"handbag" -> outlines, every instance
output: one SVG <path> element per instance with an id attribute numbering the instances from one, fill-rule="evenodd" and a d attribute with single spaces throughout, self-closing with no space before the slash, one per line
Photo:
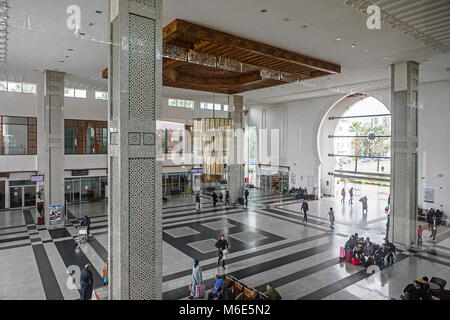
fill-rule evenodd
<path id="1" fill-rule="evenodd" d="M 225 260 L 229 259 L 229 257 L 230 255 L 228 250 L 226 249 L 222 251 L 223 255 L 223 260 Z"/>

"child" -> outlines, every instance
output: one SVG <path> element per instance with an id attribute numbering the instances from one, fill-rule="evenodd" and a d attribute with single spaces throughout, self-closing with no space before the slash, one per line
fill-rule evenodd
<path id="1" fill-rule="evenodd" d="M 423 230 L 421 226 L 422 225 L 419 225 L 418 230 L 418 245 L 421 246 L 422 244 L 422 236 Z"/>

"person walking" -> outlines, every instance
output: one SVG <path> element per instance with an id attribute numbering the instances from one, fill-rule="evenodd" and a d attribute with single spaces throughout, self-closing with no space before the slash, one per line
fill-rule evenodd
<path id="1" fill-rule="evenodd" d="M 245 206 L 248 206 L 248 199 L 249 193 L 248 189 L 245 189 L 244 193 L 245 201 Z"/>
<path id="2" fill-rule="evenodd" d="M 342 203 L 345 203 L 345 188 L 342 188 L 341 192 L 342 198 Z"/>
<path id="3" fill-rule="evenodd" d="M 83 300 L 90 300 L 92 296 L 93 288 L 93 275 L 90 269 L 91 269 L 91 265 L 90 264 L 86 264 L 84 269 L 81 271 L 80 276 L 81 295 L 80 299 Z"/>
<path id="4" fill-rule="evenodd" d="M 353 204 L 353 187 L 351 187 L 349 191 L 349 203 L 352 204 Z"/>
<path id="5" fill-rule="evenodd" d="M 304 217 L 303 220 L 305 222 L 307 222 L 308 216 L 307 218 L 307 213 L 309 209 L 308 204 L 306 200 L 304 200 L 302 204 L 301 209 L 303 212 Z"/>
<path id="6" fill-rule="evenodd" d="M 87 227 L 87 231 L 86 240 L 88 240 L 89 239 L 90 229 L 91 220 L 90 219 L 87 215 L 87 213 L 82 219 L 81 224 L 80 222 L 80 226 L 82 226 Z"/>
<path id="7" fill-rule="evenodd" d="M 432 238 L 432 241 L 435 242 L 436 242 L 435 237 L 436 239 L 437 231 L 437 223 L 436 218 L 437 217 L 433 216 L 432 221 L 431 230 L 431 234 L 429 238 Z"/>
<path id="8" fill-rule="evenodd" d="M 422 238 L 423 230 L 421 225 L 419 225 L 417 233 L 418 237 L 418 246 L 422 246 Z"/>
<path id="9" fill-rule="evenodd" d="M 229 191 L 226 191 L 225 200 L 225 205 L 228 206 L 230 205 L 230 196 Z"/>
<path id="10" fill-rule="evenodd" d="M 330 211 L 328 213 L 330 225 L 331 230 L 332 229 L 334 229 L 334 223 L 335 219 L 334 212 L 332 207 L 330 207 Z"/>
<path id="11" fill-rule="evenodd" d="M 218 197 L 215 191 L 214 190 L 212 197 L 213 203 L 213 205 L 215 208 L 218 200 Z"/>
<path id="12" fill-rule="evenodd" d="M 359 199 L 359 200 L 362 204 L 362 211 L 363 215 L 365 213 L 367 214 L 368 207 L 368 203 L 367 203 L 368 201 L 367 196 L 365 196 Z"/>
<path id="13" fill-rule="evenodd" d="M 221 191 L 219 194 L 219 202 L 222 203 L 223 203 L 223 195 Z"/>
<path id="14" fill-rule="evenodd" d="M 196 210 L 197 212 L 201 212 L 201 200 L 200 195 L 198 192 L 195 197 L 196 205 Z"/>
<path id="15" fill-rule="evenodd" d="M 108 285 L 108 259 L 105 263 L 105 264 L 103 268 L 103 281 L 104 285 Z"/>
<path id="16" fill-rule="evenodd" d="M 196 288 L 197 286 L 202 284 L 203 283 L 202 274 L 202 269 L 197 258 L 194 258 L 194 264 L 192 270 L 192 277 L 191 292 L 189 297 L 187 298 L 192 299 L 196 296 Z"/>
<path id="17" fill-rule="evenodd" d="M 217 265 L 220 266 L 220 262 L 222 261 L 222 265 L 223 269 L 226 269 L 225 264 L 225 259 L 223 259 L 224 254 L 223 251 L 229 248 L 228 242 L 226 240 L 224 235 L 221 235 L 221 238 L 216 242 L 215 247 L 218 248 L 219 252 L 218 253 L 219 255 Z"/>

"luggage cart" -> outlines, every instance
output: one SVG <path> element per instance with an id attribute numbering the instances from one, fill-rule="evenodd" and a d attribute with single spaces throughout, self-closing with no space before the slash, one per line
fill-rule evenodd
<path id="1" fill-rule="evenodd" d="M 78 234 L 74 239 L 75 242 L 77 246 L 78 248 L 79 246 L 83 240 L 86 240 L 87 242 L 87 226 L 79 226 L 78 229 Z"/>

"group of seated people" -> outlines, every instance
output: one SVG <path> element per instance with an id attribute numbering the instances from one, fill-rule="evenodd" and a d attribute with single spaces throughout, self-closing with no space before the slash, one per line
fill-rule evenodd
<path id="1" fill-rule="evenodd" d="M 383 244 L 379 245 L 372 243 L 368 236 L 365 240 L 363 237 L 358 237 L 358 233 L 354 233 L 356 234 L 350 236 L 350 239 L 346 242 L 344 250 L 353 250 L 353 257 L 360 259 L 360 264 L 365 267 L 369 267 L 371 265 L 376 265 L 382 269 L 394 263 L 396 258 L 395 251 L 395 246 L 392 242 L 391 244 L 386 238 Z"/>
<path id="2" fill-rule="evenodd" d="M 278 300 L 282 298 L 277 291 L 272 287 L 270 283 L 267 286 L 267 290 L 264 294 L 260 292 L 255 289 L 251 288 L 237 280 L 237 279 L 229 275 L 223 276 L 216 275 L 216 281 L 214 287 L 208 295 L 208 300 L 255 300 Z"/>
<path id="3" fill-rule="evenodd" d="M 401 298 L 403 300 L 432 300 L 432 293 L 430 287 L 430 285 L 426 276 L 425 276 L 418 280 L 414 280 L 413 283 L 407 285 L 403 291 L 403 295 L 402 293 Z"/>

